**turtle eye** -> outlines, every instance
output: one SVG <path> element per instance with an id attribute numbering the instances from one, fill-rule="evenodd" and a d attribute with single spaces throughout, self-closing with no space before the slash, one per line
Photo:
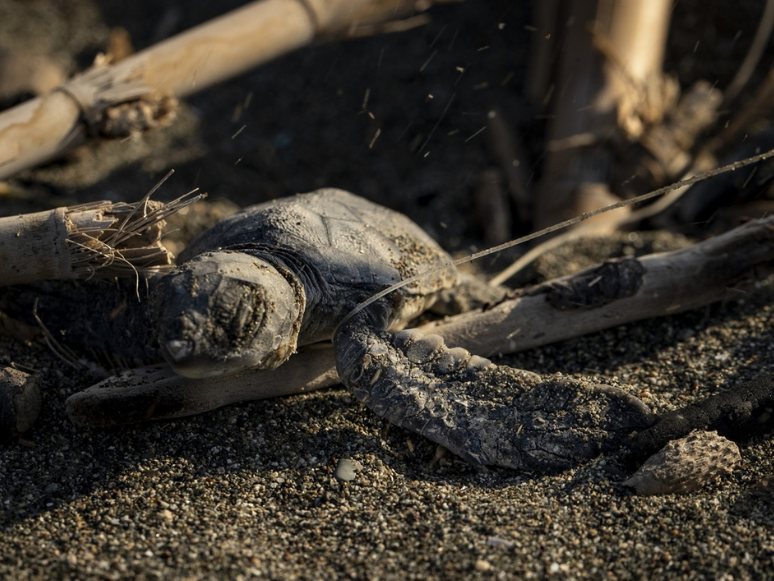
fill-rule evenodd
<path id="1" fill-rule="evenodd" d="M 189 358 L 194 352 L 194 345 L 191 341 L 182 339 L 171 339 L 165 343 L 166 351 L 173 360 L 181 362 Z"/>
<path id="2" fill-rule="evenodd" d="M 232 331 L 236 332 L 240 329 L 243 329 L 249 325 L 253 316 L 254 310 L 251 305 L 246 305 L 244 301 L 240 301 L 237 306 L 235 314 L 232 321 Z"/>
<path id="3" fill-rule="evenodd" d="M 214 325 L 212 331 L 216 336 L 212 338 L 217 348 L 232 352 L 236 354 L 240 348 L 251 343 L 253 338 L 258 331 L 262 322 L 264 309 L 263 290 L 259 285 L 224 276 L 212 296 L 210 309 Z"/>
<path id="4" fill-rule="evenodd" d="M 177 373 L 190 377 L 202 377 L 238 372 L 249 367 L 272 368 L 286 360 L 295 349 L 297 330 L 295 324 L 302 311 L 288 282 L 274 267 L 249 255 L 222 251 L 198 256 L 163 278 L 155 291 L 161 295 L 156 302 L 160 307 L 158 333 L 160 352 Z"/>

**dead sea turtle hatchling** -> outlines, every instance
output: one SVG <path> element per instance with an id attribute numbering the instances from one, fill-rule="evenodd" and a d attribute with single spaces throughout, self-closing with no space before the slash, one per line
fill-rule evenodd
<path id="1" fill-rule="evenodd" d="M 232 373 L 251 367 L 270 369 L 285 363 L 297 346 L 332 339 L 341 381 L 369 408 L 392 422 L 431 439 L 471 462 L 537 470 L 560 470 L 620 445 L 628 433 L 649 424 L 652 418 L 643 403 L 619 389 L 576 381 L 542 381 L 537 375 L 493 364 L 460 348 L 448 348 L 439 336 L 398 330 L 438 300 L 442 292 L 458 284 L 459 274 L 449 266 L 385 296 L 337 327 L 358 304 L 404 278 L 448 264 L 451 259 L 426 233 L 404 216 L 341 190 L 326 189 L 251 207 L 223 221 L 194 241 L 180 256 L 181 265 L 168 274 L 150 281 L 151 291 L 142 313 L 105 304 L 103 310 L 128 338 L 115 348 L 119 351 L 151 346 L 179 373 L 192 378 Z M 141 417 L 152 418 L 156 401 L 137 401 Z M 80 326 L 82 336 L 95 332 L 97 323 Z M 79 333 L 71 327 L 69 337 L 74 340 Z"/>

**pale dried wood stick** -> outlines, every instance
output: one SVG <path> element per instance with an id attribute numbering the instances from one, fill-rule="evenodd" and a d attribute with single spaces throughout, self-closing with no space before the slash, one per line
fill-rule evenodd
<path id="1" fill-rule="evenodd" d="M 449 346 L 460 347 L 484 356 L 519 351 L 583 335 L 632 321 L 682 312 L 720 300 L 742 296 L 741 283 L 755 280 L 774 270 L 774 222 L 774 217 L 754 222 L 686 249 L 634 259 L 614 260 L 578 273 L 533 287 L 489 310 L 466 313 L 420 327 L 421 332 L 441 335 Z M 333 349 L 317 348 L 295 354 L 288 363 L 270 371 L 249 371 L 233 377 L 194 380 L 175 375 L 170 369 L 158 367 L 136 369 L 106 380 L 72 396 L 67 401 L 68 414 L 75 422 L 86 425 L 115 425 L 147 420 L 191 415 L 241 401 L 249 401 L 304 392 L 337 383 Z M 140 417 L 126 410 L 152 410 Z"/>
<path id="2" fill-rule="evenodd" d="M 359 24 L 372 24 L 382 20 L 397 18 L 414 10 L 417 4 L 414 0 L 262 0 L 247 5 L 135 54 L 114 65 L 95 68 L 74 78 L 46 96 L 33 99 L 0 114 L 0 180 L 54 158 L 68 148 L 85 142 L 88 137 L 102 134 L 119 135 L 136 133 L 165 122 L 174 111 L 174 98 L 190 95 L 310 43 L 317 37 L 344 34 Z"/>
<path id="3" fill-rule="evenodd" d="M 636 204 L 661 197 L 656 201 L 627 215 L 612 218 L 610 224 L 619 227 L 653 216 L 678 199 L 693 185 L 715 176 L 736 170 L 769 159 L 774 153 L 774 149 L 761 154 L 708 170 L 704 163 L 708 163 L 704 156 L 697 157 L 695 166 L 684 179 L 659 189 L 588 212 L 491 249 L 486 250 L 455 262 L 457 264 L 497 252 L 583 222 L 589 218 L 619 208 Z M 499 274 L 491 279 L 489 284 L 494 286 L 501 285 L 532 261 L 546 252 L 564 243 L 581 237 L 602 234 L 598 231 L 594 232 L 593 224 L 590 228 L 582 227 L 573 232 L 568 232 L 559 236 L 556 242 L 549 240 L 536 246 Z"/>
<path id="4" fill-rule="evenodd" d="M 721 300 L 744 297 L 744 284 L 758 280 L 774 270 L 774 217 L 754 221 L 685 249 L 635 258 L 613 260 L 571 275 L 516 292 L 517 296 L 485 312 L 467 313 L 424 326 L 423 331 L 441 334 L 451 345 L 458 345 L 484 356 L 518 351 L 576 337 L 634 321 L 679 313 Z"/>
<path id="5" fill-rule="evenodd" d="M 234 403 L 302 393 L 333 385 L 339 382 L 331 347 L 306 349 L 297 354 L 287 363 L 273 370 L 253 370 L 225 378 L 219 377 L 192 379 L 179 376 L 166 364 L 128 370 L 120 375 L 111 377 L 68 398 L 66 404 L 68 414 L 72 421 L 79 425 L 102 426 L 130 424 L 155 419 L 166 419 L 193 415 Z"/>
<path id="6" fill-rule="evenodd" d="M 148 200 L 148 196 L 136 203 L 114 203 L 102 201 L 29 214 L 0 218 L 0 287 L 46 280 L 82 279 L 95 277 L 134 276 L 151 272 L 172 264 L 173 258 L 161 242 L 164 218 L 202 197 L 186 195 L 168 204 Z"/>
<path id="7" fill-rule="evenodd" d="M 616 137 L 633 140 L 639 139 L 646 127 L 659 122 L 672 105 L 677 92 L 676 83 L 662 74 L 662 64 L 672 6 L 668 0 L 637 0 L 608 2 L 581 0 L 569 0 L 569 12 L 574 17 L 562 25 L 563 43 L 554 81 L 557 100 L 553 108 L 543 168 L 544 174 L 535 197 L 534 215 L 539 228 L 601 205 L 614 196 L 607 190 L 614 154 L 612 143 Z M 546 89 L 552 85 L 541 78 Z M 625 215 L 628 211 L 622 210 L 617 215 Z M 607 216 L 600 226 L 613 217 Z M 597 185 L 588 190 L 584 185 Z"/>

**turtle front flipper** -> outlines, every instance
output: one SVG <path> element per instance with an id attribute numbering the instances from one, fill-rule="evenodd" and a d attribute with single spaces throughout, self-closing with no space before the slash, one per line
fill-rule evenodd
<path id="1" fill-rule="evenodd" d="M 652 423 L 651 413 L 640 400 L 617 388 L 574 380 L 546 380 L 533 373 L 494 364 L 461 348 L 448 348 L 441 337 L 409 330 L 396 333 L 380 331 L 369 314 L 361 313 L 345 324 L 334 338 L 339 376 L 355 396 L 374 412 L 395 424 L 424 436 L 472 463 L 546 472 L 566 469 L 606 451 L 623 445 L 628 434 Z"/>

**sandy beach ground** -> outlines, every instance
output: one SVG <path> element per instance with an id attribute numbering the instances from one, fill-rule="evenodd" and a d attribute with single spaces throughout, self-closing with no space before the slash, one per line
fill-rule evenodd
<path id="1" fill-rule="evenodd" d="M 732 476 L 687 496 L 637 497 L 620 485 L 630 469 L 613 456 L 601 458 L 556 476 L 530 475 L 502 469 L 476 469 L 448 456 L 434 462 L 435 446 L 377 418 L 340 389 L 226 408 L 194 418 L 113 430 L 76 429 L 66 418 L 61 400 L 89 380 L 60 367 L 43 348 L 28 353 L 6 343 L 3 352 L 14 354 L 14 362 L 41 367 L 48 386 L 44 417 L 23 440 L 0 451 L 0 497 L 2 501 L 0 576 L 10 579 L 167 579 L 265 578 L 286 579 L 767 579 L 774 575 L 774 495 L 771 439 L 761 437 L 742 446 L 742 463 Z M 774 369 L 771 351 L 774 289 L 768 284 L 740 302 L 625 327 L 521 354 L 508 362 L 540 372 L 582 373 L 632 390 L 656 410 L 684 404 L 701 394 L 713 393 Z M 361 466 L 353 481 L 344 483 L 333 477 L 339 459 L 351 459 Z"/>
<path id="2" fill-rule="evenodd" d="M 473 467 L 438 451 L 435 446 L 374 416 L 339 388 L 275 400 L 232 406 L 196 417 L 111 430 L 77 428 L 66 418 L 65 397 L 95 382 L 95 378 L 64 365 L 42 344 L 27 345 L 0 335 L 0 362 L 39 372 L 44 394 L 43 416 L 23 438 L 0 448 L 0 578 L 9 579 L 606 579 L 756 580 L 774 578 L 774 456 L 769 436 L 742 444 L 742 463 L 733 475 L 687 496 L 637 497 L 619 484 L 632 472 L 616 455 L 603 456 L 573 470 L 551 476 Z M 507 0 L 482 4 L 469 1 L 435 10 L 429 27 L 396 35 L 312 47 L 189 100 L 173 126 L 142 139 L 85 148 L 63 161 L 22 175 L 29 198 L 2 200 L 4 215 L 97 198 L 136 200 L 172 166 L 178 172 L 159 194 L 168 200 L 196 186 L 240 206 L 322 186 L 344 187 L 409 214 L 453 252 L 481 245 L 481 226 L 473 220 L 471 195 L 483 170 L 494 163 L 483 141 L 469 138 L 484 124 L 488 109 L 497 105 L 521 125 L 530 148 L 541 151 L 540 126 L 521 119 L 530 11 Z M 496 360 L 540 373 L 588 376 L 631 391 L 656 411 L 669 410 L 774 371 L 774 285 L 768 280 L 728 303 L 626 326 Z M 85 66 L 107 39 L 110 26 L 126 26 L 137 48 L 222 12 L 237 2 L 111 2 L 35 0 L 23 3 L 0 0 L 0 42 L 52 57 L 67 70 Z M 545 258 L 532 275 L 553 276 L 582 260 L 685 244 L 679 236 L 626 235 L 603 243 L 580 243 Z M 722 45 L 705 39 L 706 28 L 683 25 L 690 34 L 670 43 L 674 52 L 701 39 L 700 49 L 671 57 L 680 75 L 706 76 L 710 62 L 721 82 L 734 73 L 734 60 L 715 58 Z M 417 136 L 427 137 L 453 94 L 455 102 L 422 157 L 410 149 Z M 752 35 L 759 3 L 741 3 L 733 25 Z M 341 460 L 351 460 L 357 470 L 352 482 L 340 482 L 334 474 Z M 366 89 L 372 117 L 362 113 Z M 373 148 L 368 148 L 378 127 L 382 133 Z"/>

